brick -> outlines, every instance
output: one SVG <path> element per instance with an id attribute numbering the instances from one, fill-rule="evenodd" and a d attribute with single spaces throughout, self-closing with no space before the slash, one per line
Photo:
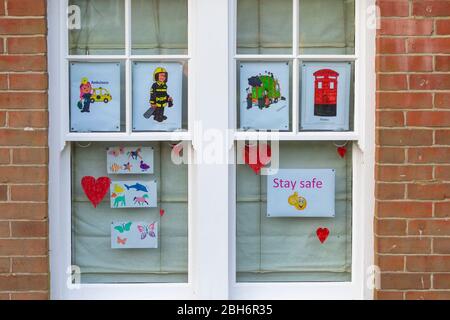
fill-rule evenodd
<path id="1" fill-rule="evenodd" d="M 403 163 L 404 163 L 405 159 L 405 149 L 392 147 L 377 147 L 376 152 L 376 161 L 380 163 L 394 164 Z"/>
<path id="2" fill-rule="evenodd" d="M 10 258 L 6 258 L 2 257 L 4 258 L 0 258 L 0 274 L 2 273 L 6 273 L 10 272 Z"/>
<path id="3" fill-rule="evenodd" d="M 375 299 L 378 300 L 403 300 L 403 292 L 397 291 L 390 291 L 376 290 L 375 293 Z"/>
<path id="4" fill-rule="evenodd" d="M 11 300 L 48 300 L 49 298 L 49 293 L 47 292 L 14 292 L 12 293 L 11 294 Z"/>
<path id="5" fill-rule="evenodd" d="M 377 166 L 377 174 L 376 176 L 378 181 L 390 181 L 397 182 L 404 181 L 427 180 L 432 179 L 433 171 L 432 166 L 394 166 L 391 165 L 387 166 Z"/>
<path id="6" fill-rule="evenodd" d="M 46 219 L 48 215 L 48 207 L 46 203 L 0 203 L 0 219 L 22 219 L 39 220 Z"/>
<path id="7" fill-rule="evenodd" d="M 434 0 L 430 1 L 425 1 L 422 0 L 418 1 L 413 1 L 413 8 L 412 12 L 414 16 L 436 17 L 445 16 L 450 16 L 450 6 L 448 1 L 438 1 Z"/>
<path id="8" fill-rule="evenodd" d="M 408 222 L 408 234 L 413 235 L 448 235 L 450 232 L 450 220 L 412 220 Z"/>
<path id="9" fill-rule="evenodd" d="M 6 201 L 8 197 L 8 187 L 5 185 L 0 185 L 0 201 Z"/>
<path id="10" fill-rule="evenodd" d="M 35 36 L 31 37 L 12 37 L 7 39 L 7 49 L 9 54 L 27 54 L 46 53 L 47 47 L 46 38 L 43 36 Z"/>
<path id="11" fill-rule="evenodd" d="M 450 183 L 427 183 L 429 184 L 421 183 L 416 183 L 414 184 L 408 184 L 407 189 L 409 199 L 437 200 L 444 200 L 450 197 Z"/>
<path id="12" fill-rule="evenodd" d="M 6 11 L 5 10 L 5 1 L 0 1 L 0 15 L 5 15 Z"/>
<path id="13" fill-rule="evenodd" d="M 9 128 L 23 128 L 27 127 L 38 128 L 48 128 L 48 113 L 45 111 L 9 111 Z"/>
<path id="14" fill-rule="evenodd" d="M 439 74 L 433 73 L 435 74 L 413 74 L 409 76 L 410 88 L 414 90 L 445 90 L 450 89 L 450 74 Z"/>
<path id="15" fill-rule="evenodd" d="M 15 164 L 46 164 L 48 160 L 48 148 L 18 148 L 13 150 L 12 162 Z"/>
<path id="16" fill-rule="evenodd" d="M 450 126 L 450 111 L 409 111 L 407 113 L 406 122 L 407 126 L 417 126 L 438 127 L 446 127 Z"/>
<path id="17" fill-rule="evenodd" d="M 0 148 L 0 164 L 9 164 L 10 162 L 10 150 L 6 148 L 2 148 L 1 150 Z"/>
<path id="18" fill-rule="evenodd" d="M 397 201 L 393 202 L 391 201 L 387 202 L 383 201 L 377 201 L 376 205 L 377 209 L 376 210 L 378 217 L 393 218 L 391 217 L 404 218 L 412 218 L 431 217 L 432 213 L 433 207 L 431 202 L 404 201 Z"/>
<path id="19" fill-rule="evenodd" d="M 433 241 L 433 252 L 437 254 L 450 254 L 450 238 L 434 238 Z"/>
<path id="20" fill-rule="evenodd" d="M 39 255 L 39 256 L 48 254 L 48 247 L 46 239 L 0 239 L 0 256 L 35 256 Z"/>
<path id="21" fill-rule="evenodd" d="M 12 273 L 48 273 L 49 271 L 48 261 L 48 257 L 17 257 L 12 259 Z"/>
<path id="22" fill-rule="evenodd" d="M 5 74 L 0 74 L 0 90 L 4 90 L 8 89 L 8 79 L 9 75 Z M 1 44 L 1 39 L 0 42 Z"/>
<path id="23" fill-rule="evenodd" d="M 421 289 L 419 290 L 429 289 L 431 286 L 431 280 L 429 274 L 415 274 L 393 273 L 382 273 L 381 276 L 381 285 L 383 289 L 403 289 L 401 290 L 410 289 Z"/>
<path id="24" fill-rule="evenodd" d="M 8 6 L 7 4 L 8 12 L 8 16 L 44 16 L 46 12 L 46 4 L 45 0 L 8 0 Z"/>
<path id="25" fill-rule="evenodd" d="M 47 221 L 12 221 L 11 224 L 11 229 L 12 237 L 30 238 L 39 237 L 47 237 Z"/>
<path id="26" fill-rule="evenodd" d="M 377 38 L 377 52 L 380 54 L 397 54 L 406 53 L 406 42 L 405 38 L 386 38 L 382 37 L 384 38 Z"/>
<path id="27" fill-rule="evenodd" d="M 435 203 L 435 216 L 438 218 L 443 218 L 450 217 L 450 201 L 448 202 L 443 202 Z"/>
<path id="28" fill-rule="evenodd" d="M 445 129 L 441 130 L 436 130 L 435 133 L 435 145 L 450 145 L 450 129 Z"/>
<path id="29" fill-rule="evenodd" d="M 45 56 L 21 56 L 9 55 L 0 56 L 0 71 L 6 72 L 9 71 L 17 72 L 34 71 L 46 71 L 47 67 L 47 61 Z"/>
<path id="30" fill-rule="evenodd" d="M 10 80 L 10 89 L 15 90 L 46 90 L 48 87 L 48 80 L 46 74 L 32 74 L 27 73 L 27 74 L 9 74 Z"/>
<path id="31" fill-rule="evenodd" d="M 4 111 L 0 111 L 0 127 L 5 127 L 6 125 L 6 112 Z"/>
<path id="32" fill-rule="evenodd" d="M 377 81 L 379 90 L 393 91 L 400 90 L 406 90 L 408 85 L 407 84 L 407 76 L 403 74 L 379 74 L 378 77 Z"/>
<path id="33" fill-rule="evenodd" d="M 403 184 L 380 183 L 377 183 L 376 186 L 376 199 L 383 200 L 385 200 L 404 199 L 405 191 L 405 185 Z"/>
<path id="34" fill-rule="evenodd" d="M 48 197 L 47 193 L 48 185 L 10 185 L 11 193 L 11 201 L 33 201 L 42 202 L 46 201 Z"/>
<path id="35" fill-rule="evenodd" d="M 406 270 L 414 272 L 447 272 L 450 268 L 450 256 L 423 255 L 418 256 L 406 256 Z"/>
<path id="36" fill-rule="evenodd" d="M 404 115 L 402 111 L 378 111 L 376 114 L 377 125 L 383 127 L 403 127 L 404 125 Z"/>
<path id="37" fill-rule="evenodd" d="M 385 146 L 402 146 L 406 145 L 413 146 L 427 146 L 432 144 L 433 140 L 433 132 L 429 130 L 415 129 L 380 129 L 377 133 L 377 144 Z"/>
<path id="38" fill-rule="evenodd" d="M 431 253 L 431 238 L 427 238 L 399 237 L 380 237 L 382 238 L 377 238 L 378 252 L 388 254 L 420 254 Z"/>
<path id="39" fill-rule="evenodd" d="M 450 156 L 450 147 L 421 147 L 423 148 L 417 147 L 419 148 L 412 148 L 408 149 L 408 161 L 411 163 L 445 163 L 449 162 Z"/>
<path id="40" fill-rule="evenodd" d="M 9 222 L 7 221 L 0 221 L 0 238 L 6 238 L 10 237 L 10 229 Z"/>
<path id="41" fill-rule="evenodd" d="M 382 271 L 402 271 L 404 268 L 404 258 L 403 256 L 393 255 L 378 255 L 377 258 L 377 264 Z"/>
<path id="42" fill-rule="evenodd" d="M 375 225 L 375 234 L 381 236 L 390 236 L 397 235 L 399 236 L 406 235 L 406 227 L 407 225 L 406 220 L 402 219 L 377 219 Z"/>
<path id="43" fill-rule="evenodd" d="M 439 180 L 450 181 L 450 165 L 444 165 L 446 166 L 441 165 L 443 166 L 435 166 L 435 178 Z"/>
<path id="44" fill-rule="evenodd" d="M 7 291 L 20 291 L 41 290 L 48 290 L 48 279 L 46 275 L 0 275 L 0 290 Z"/>
<path id="45" fill-rule="evenodd" d="M 450 20 L 446 19 L 444 20 L 437 20 L 436 23 L 436 34 L 439 35 L 449 35 L 450 33 Z"/>
<path id="46" fill-rule="evenodd" d="M 47 131 L 36 131 L 14 130 L 0 130 L 0 146 L 47 146 Z"/>
<path id="47" fill-rule="evenodd" d="M 46 19 L 20 19 L 0 18 L 0 35 L 45 35 L 47 30 L 46 25 Z"/>
<path id="48" fill-rule="evenodd" d="M 413 291 L 409 292 L 406 292 L 406 299 L 409 300 L 450 300 L 450 291 Z"/>
<path id="49" fill-rule="evenodd" d="M 435 107 L 438 108 L 450 108 L 450 93 L 436 93 L 435 96 Z"/>
<path id="50" fill-rule="evenodd" d="M 5 167 L 0 167 L 0 183 L 47 183 L 47 178 L 48 173 L 46 167 L 32 167 L 10 166 Z"/>
<path id="51" fill-rule="evenodd" d="M 386 72 L 424 72 L 433 70 L 433 56 L 410 56 L 404 55 L 400 56 L 396 55 L 394 56 L 380 56 L 378 59 L 379 67 L 379 71 Z"/>
<path id="52" fill-rule="evenodd" d="M 433 20 L 429 19 L 406 19 L 380 18 L 380 25 L 381 27 L 379 31 L 381 35 L 409 36 L 418 35 L 423 35 L 421 36 L 430 35 L 433 33 Z"/>
<path id="53" fill-rule="evenodd" d="M 23 93 L 8 93 L 0 92 L 0 109 L 47 109 L 48 99 L 47 94 L 43 93 L 21 92 Z"/>
<path id="54" fill-rule="evenodd" d="M 407 40 L 407 51 L 410 53 L 450 53 L 450 38 L 422 38 L 419 37 L 415 38 L 411 38 Z"/>
<path id="55" fill-rule="evenodd" d="M 408 1 L 379 1 L 378 5 L 380 9 L 380 16 L 383 17 L 405 17 L 409 16 L 409 5 Z"/>
<path id="56" fill-rule="evenodd" d="M 435 59 L 435 67 L 436 71 L 442 71 L 446 72 L 450 71 L 450 56 L 436 56 Z"/>
<path id="57" fill-rule="evenodd" d="M 425 109 L 433 107 L 433 97 L 431 93 L 413 93 L 409 92 L 405 93 L 389 92 L 380 92 L 377 94 L 378 102 L 378 108 L 384 108 L 407 109 Z"/>

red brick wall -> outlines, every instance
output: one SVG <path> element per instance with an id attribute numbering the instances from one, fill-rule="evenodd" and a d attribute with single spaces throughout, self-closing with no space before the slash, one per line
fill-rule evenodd
<path id="1" fill-rule="evenodd" d="M 450 299 L 450 191 L 450 1 L 378 0 L 381 11 L 381 29 L 377 32 L 377 137 L 376 176 L 377 182 L 375 224 L 376 262 L 381 268 L 381 290 L 376 293 L 378 299 Z"/>
<path id="2" fill-rule="evenodd" d="M 49 289 L 48 254 L 47 197 L 48 163 L 47 134 L 48 121 L 47 106 L 46 17 L 46 4 L 44 0 L 0 0 L 0 299 L 47 299 Z"/>

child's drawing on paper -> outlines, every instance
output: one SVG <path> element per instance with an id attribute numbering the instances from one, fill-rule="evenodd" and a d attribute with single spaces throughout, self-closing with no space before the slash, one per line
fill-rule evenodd
<path id="1" fill-rule="evenodd" d="M 111 189 L 111 208 L 140 208 L 157 207 L 157 189 L 156 182 L 128 181 L 112 181 L 113 186 Z"/>
<path id="2" fill-rule="evenodd" d="M 111 224 L 111 248 L 116 249 L 148 248 L 158 248 L 158 222 L 136 222 L 132 221 L 124 222 L 113 221 Z"/>
<path id="3" fill-rule="evenodd" d="M 107 168 L 109 174 L 153 174 L 153 162 L 154 164 L 153 155 L 153 147 L 110 147 L 107 151 Z"/>

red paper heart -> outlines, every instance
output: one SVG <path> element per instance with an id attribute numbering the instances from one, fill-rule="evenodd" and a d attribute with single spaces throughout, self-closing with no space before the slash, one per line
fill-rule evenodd
<path id="1" fill-rule="evenodd" d="M 317 236 L 320 242 L 323 243 L 325 242 L 328 237 L 330 232 L 328 228 L 318 228 L 316 231 Z"/>
<path id="2" fill-rule="evenodd" d="M 164 217 L 165 211 L 164 209 L 160 209 L 160 214 L 161 218 L 163 215 Z"/>
<path id="3" fill-rule="evenodd" d="M 338 153 L 341 158 L 345 158 L 344 157 L 347 151 L 347 148 L 344 146 L 340 146 L 342 147 L 338 147 L 337 150 Z"/>
<path id="4" fill-rule="evenodd" d="M 102 201 L 108 191 L 110 187 L 111 182 L 110 178 L 106 177 L 101 177 L 97 179 L 91 176 L 86 176 L 82 178 L 81 183 L 83 189 L 86 195 L 95 208 L 96 208 L 98 204 Z"/>
<path id="5" fill-rule="evenodd" d="M 244 150 L 244 162 L 256 173 L 254 174 L 259 174 L 262 167 L 263 167 L 269 163 L 271 159 L 271 150 L 270 146 L 265 144 L 259 145 L 252 145 L 254 146 L 245 145 Z"/>

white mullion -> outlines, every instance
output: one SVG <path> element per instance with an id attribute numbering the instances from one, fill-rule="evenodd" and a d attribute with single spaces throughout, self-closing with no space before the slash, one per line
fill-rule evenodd
<path id="1" fill-rule="evenodd" d="M 126 126 L 125 131 L 129 136 L 132 132 L 132 74 L 132 67 L 130 58 L 132 49 L 131 20 L 131 0 L 125 0 L 125 55 L 126 59 L 125 64 L 125 115 L 126 119 L 125 120 Z"/>
<path id="2" fill-rule="evenodd" d="M 294 58 L 292 66 L 292 93 L 291 97 L 292 119 L 292 133 L 299 133 L 300 112 L 299 99 L 299 75 L 300 71 L 299 65 L 300 61 L 296 58 Z M 299 36 L 299 0 L 293 0 L 293 32 L 293 53 L 294 57 L 298 56 Z"/>
<path id="3" fill-rule="evenodd" d="M 173 61 L 188 60 L 192 57 L 189 55 L 130 55 L 129 58 L 134 61 L 162 61 L 160 60 L 169 61 Z"/>
<path id="4" fill-rule="evenodd" d="M 229 62 L 229 78 L 230 104 L 229 113 L 230 127 L 234 133 L 238 125 L 237 118 L 238 120 L 238 108 L 236 96 L 237 96 L 237 65 L 238 61 L 237 48 L 237 0 L 233 0 L 235 1 L 230 1 L 229 8 L 230 12 L 229 25 L 229 54 L 230 57 Z M 232 238 L 235 235 L 231 235 Z"/>
<path id="5" fill-rule="evenodd" d="M 254 54 L 236 54 L 235 57 L 236 60 L 251 61 L 253 60 L 258 61 L 268 60 L 281 61 L 291 60 L 291 59 L 295 58 L 295 55 L 289 54 L 260 54 L 262 55 Z"/>
<path id="6" fill-rule="evenodd" d="M 66 142 L 64 138 L 66 134 L 70 133 L 70 121 L 69 112 L 70 108 L 68 99 L 69 95 L 69 61 L 67 58 L 69 54 L 68 20 L 67 15 L 69 0 L 64 0 L 60 2 L 60 11 L 65 17 L 60 19 L 60 39 L 59 37 L 61 54 L 64 59 L 58 61 L 62 61 L 62 67 L 60 70 L 60 77 L 62 88 L 63 93 L 60 98 L 61 106 L 59 117 L 62 125 L 60 130 L 61 134 L 61 140 L 60 151 L 64 148 Z"/>
<path id="7" fill-rule="evenodd" d="M 296 56 L 298 57 L 297 58 L 304 61 L 352 61 L 357 60 L 357 56 L 355 55 L 336 55 L 316 54 L 311 54 L 303 55 L 305 54 L 300 54 Z"/>

